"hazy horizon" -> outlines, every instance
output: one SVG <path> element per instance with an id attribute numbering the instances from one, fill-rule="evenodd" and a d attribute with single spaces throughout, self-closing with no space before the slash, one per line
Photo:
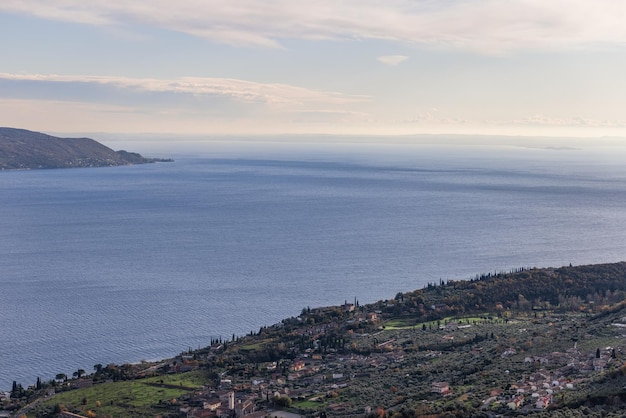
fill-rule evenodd
<path id="1" fill-rule="evenodd" d="M 515 0 L 504 3 L 487 0 L 437 2 L 400 0 L 298 3 L 274 0 L 261 3 L 244 0 L 181 1 L 174 3 L 157 0 L 128 3 L 24 0 L 0 3 L 2 63 L 0 67 L 0 125 L 50 132 L 169 133 L 197 135 L 306 134 L 352 135 L 441 134 L 585 137 L 626 136 L 626 118 L 623 114 L 626 60 L 626 30 L 622 22 L 626 4 L 608 1 L 574 3 L 562 1 Z"/>
<path id="2" fill-rule="evenodd" d="M 343 154 L 348 158 L 353 154 L 366 153 L 371 156 L 373 148 L 378 150 L 377 157 L 394 156 L 410 158 L 406 150 L 434 149 L 447 150 L 464 153 L 479 154 L 497 149 L 507 149 L 513 152 L 528 150 L 534 150 L 539 154 L 560 151 L 570 152 L 574 156 L 581 153 L 595 153 L 601 158 L 611 158 L 626 155 L 626 141 L 621 137 L 600 137 L 596 138 L 568 137 L 481 135 L 428 134 L 422 135 L 322 135 L 309 134 L 255 135 L 195 135 L 133 134 L 82 133 L 83 135 L 97 140 L 107 146 L 116 150 L 123 149 L 130 151 L 144 153 L 156 152 L 163 154 L 182 155 L 189 153 L 208 155 L 228 151 L 228 155 L 238 158 L 243 155 L 266 157 L 278 157 L 282 154 L 291 155 L 299 150 L 305 155 L 310 152 L 315 157 Z"/>

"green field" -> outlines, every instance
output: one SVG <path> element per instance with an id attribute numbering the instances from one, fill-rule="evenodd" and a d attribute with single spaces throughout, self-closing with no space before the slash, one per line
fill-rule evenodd
<path id="1" fill-rule="evenodd" d="M 316 410 L 321 407 L 324 406 L 324 403 L 320 402 L 305 400 L 307 401 L 297 401 L 293 402 L 292 407 L 297 409 L 304 410 Z"/>
<path id="2" fill-rule="evenodd" d="M 91 410 L 99 417 L 154 417 L 162 410 L 156 406 L 160 404 L 167 405 L 180 396 L 188 393 L 192 390 L 201 387 L 205 380 L 204 374 L 199 371 L 179 374 L 162 376 L 136 380 L 116 382 L 109 382 L 95 385 L 88 388 L 73 390 L 57 394 L 44 402 L 45 406 L 52 407 L 57 404 L 61 405 L 71 411 L 80 411 L 84 414 Z"/>
<path id="3" fill-rule="evenodd" d="M 268 345 L 272 343 L 277 339 L 273 338 L 266 338 L 268 339 L 263 339 L 259 341 L 253 342 L 255 343 L 244 344 L 239 347 L 239 350 L 244 351 L 254 351 L 259 350 Z"/>
<path id="4" fill-rule="evenodd" d="M 484 316 L 458 317 L 447 317 L 437 321 L 433 321 L 416 323 L 412 318 L 400 318 L 389 320 L 384 323 L 384 328 L 387 330 L 397 330 L 418 328 L 422 328 L 423 325 L 436 327 L 438 323 L 442 325 L 452 321 L 458 322 L 459 325 L 464 325 L 469 321 L 470 324 L 478 324 L 486 320 L 484 318 L 489 316 L 489 314 L 484 314 Z"/>

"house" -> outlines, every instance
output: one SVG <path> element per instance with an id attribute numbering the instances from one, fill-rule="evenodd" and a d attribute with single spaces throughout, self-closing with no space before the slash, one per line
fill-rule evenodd
<path id="1" fill-rule="evenodd" d="M 507 356 L 515 355 L 517 352 L 514 348 L 510 348 L 506 350 L 500 356 L 503 357 L 503 358 Z"/>
<path id="2" fill-rule="evenodd" d="M 219 399 L 220 401 L 227 405 L 229 410 L 234 410 L 235 402 L 235 396 L 234 391 L 220 391 L 222 392 L 218 392 L 215 394 Z"/>
<path id="3" fill-rule="evenodd" d="M 595 371 L 599 371 L 604 370 L 607 364 L 607 362 L 605 359 L 599 358 L 595 358 L 597 359 L 593 359 L 593 368 Z"/>
<path id="4" fill-rule="evenodd" d="M 541 370 L 537 372 L 530 375 L 529 380 L 536 382 L 539 384 L 544 382 L 550 379 L 550 377 L 549 373 L 545 369 L 541 369 Z"/>
<path id="5" fill-rule="evenodd" d="M 524 401 L 524 396 L 520 395 L 521 396 L 515 396 L 515 397 L 511 399 L 511 401 L 507 403 L 507 405 L 510 409 L 514 410 L 520 408 Z"/>
<path id="6" fill-rule="evenodd" d="M 216 416 L 215 411 L 214 411 L 207 409 L 193 408 L 190 414 L 190 416 L 194 418 L 212 418 Z"/>
<path id="7" fill-rule="evenodd" d="M 449 383 L 447 382 L 435 382 L 432 384 L 431 391 L 432 393 L 447 394 L 450 392 Z"/>
<path id="8" fill-rule="evenodd" d="M 544 409 L 548 407 L 551 403 L 552 401 L 552 395 L 546 395 L 548 396 L 539 397 L 536 402 L 535 405 L 537 409 Z"/>
<path id="9" fill-rule="evenodd" d="M 262 365 L 262 368 L 267 368 L 265 369 L 269 371 L 276 370 L 277 366 L 277 362 L 273 361 L 275 362 L 267 362 Z"/>
<path id="10" fill-rule="evenodd" d="M 199 368 L 199 363 L 196 359 L 191 361 L 186 361 L 181 364 L 177 364 L 173 369 L 176 373 L 182 373 L 191 371 L 195 370 Z"/>
<path id="11" fill-rule="evenodd" d="M 219 408 L 222 404 L 222 401 L 218 398 L 210 398 L 212 399 L 208 399 L 203 402 L 203 409 L 207 410 L 214 411 Z"/>
<path id="12" fill-rule="evenodd" d="M 254 412 L 254 403 L 249 399 L 245 400 L 238 400 L 238 401 L 235 405 L 235 412 L 237 417 L 239 417 L 250 414 L 250 413 Z"/>
<path id="13" fill-rule="evenodd" d="M 496 397 L 501 395 L 502 394 L 502 390 L 500 389 L 494 389 L 490 391 L 490 396 L 492 397 Z"/>
<path id="14" fill-rule="evenodd" d="M 446 323 L 445 324 L 444 328 L 450 331 L 454 331 L 458 329 L 458 322 L 456 321 L 450 321 Z"/>
<path id="15" fill-rule="evenodd" d="M 289 368 L 290 371 L 298 371 L 304 368 L 305 366 L 305 365 L 304 361 L 298 359 L 294 361 Z"/>

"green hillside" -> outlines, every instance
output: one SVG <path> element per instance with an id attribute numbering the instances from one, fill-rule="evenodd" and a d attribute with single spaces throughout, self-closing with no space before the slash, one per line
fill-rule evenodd
<path id="1" fill-rule="evenodd" d="M 560 268 L 522 269 L 507 273 L 489 273 L 467 280 L 442 281 L 411 292 L 397 294 L 393 299 L 362 305 L 357 301 L 339 306 L 317 308 L 303 307 L 301 314 L 247 335 L 211 341 L 208 347 L 183 353 L 173 358 L 154 363 L 95 366 L 93 374 L 78 371 L 68 380 L 63 373 L 54 380 L 26 387 L 16 383 L 11 397 L 4 400 L 5 408 L 37 417 L 54 416 L 65 409 L 84 416 L 113 417 L 147 417 L 218 416 L 253 413 L 271 416 L 278 409 L 311 417 L 486 417 L 523 415 L 533 417 L 622 416 L 626 403 L 626 263 L 621 263 Z M 227 401 L 231 392 L 235 403 Z"/>

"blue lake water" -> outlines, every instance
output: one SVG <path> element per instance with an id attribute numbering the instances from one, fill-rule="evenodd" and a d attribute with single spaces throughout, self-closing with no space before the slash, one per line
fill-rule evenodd
<path id="1" fill-rule="evenodd" d="M 298 314 L 304 307 L 335 305 L 357 298 L 361 304 L 394 297 L 397 292 L 412 290 L 443 278 L 470 278 L 476 274 L 522 267 L 611 262 L 626 260 L 626 169 L 621 148 L 531 149 L 508 147 L 465 148 L 438 146 L 356 147 L 278 147 L 257 151 L 220 150 L 202 157 L 180 156 L 172 163 L 111 168 L 0 172 L 0 389 L 9 389 L 13 379 L 25 385 L 82 368 L 90 372 L 95 363 L 119 363 L 170 357 L 186 349 L 206 346 L 212 338 L 244 334 Z"/>

